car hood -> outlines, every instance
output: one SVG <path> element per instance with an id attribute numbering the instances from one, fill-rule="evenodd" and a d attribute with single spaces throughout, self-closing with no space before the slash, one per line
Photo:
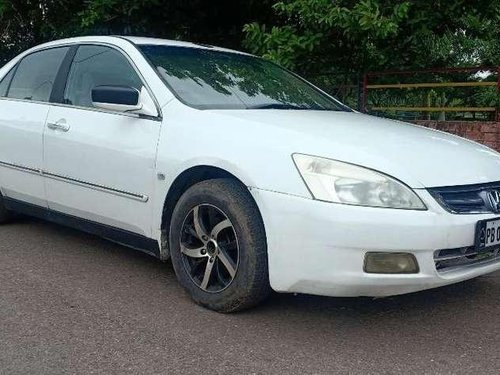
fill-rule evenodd
<path id="1" fill-rule="evenodd" d="M 237 119 L 246 123 L 251 122 L 261 127 L 258 134 L 266 134 L 264 142 L 273 141 L 278 148 L 290 153 L 301 153 L 330 158 L 363 166 L 380 171 L 399 179 L 414 188 L 422 188 L 461 185 L 500 181 L 500 153 L 474 142 L 453 135 L 407 123 L 385 119 L 353 112 L 276 110 L 220 110 L 213 112 L 221 116 Z"/>

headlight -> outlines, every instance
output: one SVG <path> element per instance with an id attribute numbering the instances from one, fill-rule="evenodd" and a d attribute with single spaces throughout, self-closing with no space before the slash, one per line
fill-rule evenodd
<path id="1" fill-rule="evenodd" d="M 377 207 L 420 210 L 426 210 L 426 206 L 420 199 L 409 187 L 391 177 L 375 171 L 351 164 L 323 158 L 300 154 L 294 154 L 293 159 L 299 171 L 314 199 L 326 201 L 353 205 Z"/>

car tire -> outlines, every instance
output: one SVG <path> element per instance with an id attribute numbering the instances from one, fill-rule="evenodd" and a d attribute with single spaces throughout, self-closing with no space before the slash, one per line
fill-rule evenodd
<path id="1" fill-rule="evenodd" d="M 246 187 L 231 179 L 214 179 L 198 183 L 189 188 L 180 198 L 174 210 L 170 228 L 169 240 L 172 263 L 179 282 L 195 302 L 209 309 L 224 313 L 234 312 L 250 308 L 258 304 L 268 296 L 271 290 L 269 283 L 268 268 L 267 243 L 263 222 L 257 206 Z"/>
<path id="2" fill-rule="evenodd" d="M 11 213 L 5 207 L 3 199 L 3 197 L 0 193 L 0 224 L 2 224 L 9 221 L 11 217 Z"/>

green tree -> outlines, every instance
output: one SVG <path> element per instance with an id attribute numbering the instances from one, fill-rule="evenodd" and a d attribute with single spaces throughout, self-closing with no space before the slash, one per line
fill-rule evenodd
<path id="1" fill-rule="evenodd" d="M 7 61 L 20 52 L 37 44 L 50 40 L 78 34 L 81 32 L 80 24 L 77 14 L 84 9 L 84 4 L 82 1 L 70 0 L 42 0 L 38 1 L 20 0 L 0 0 L 0 66 Z"/>
<path id="2" fill-rule="evenodd" d="M 241 42 L 244 38 L 243 25 L 251 21 L 270 22 L 272 18 L 271 0 L 172 0 L 168 1 L 152 0 L 0 0 L 0 63 L 7 61 L 22 50 L 46 41 L 69 36 L 95 34 L 140 35 L 176 39 L 183 39 L 201 43 L 214 44 L 232 48 L 241 48 Z"/>
<path id="3" fill-rule="evenodd" d="M 80 13 L 81 23 L 87 32 L 103 34 L 124 34 L 143 35 L 174 39 L 182 39 L 200 43 L 213 44 L 233 48 L 241 48 L 241 42 L 244 38 L 243 27 L 249 21 L 257 19 L 263 22 L 271 20 L 272 10 L 270 6 L 272 0 L 172 0 L 168 1 L 156 0 L 89 0 L 85 10 Z"/>
<path id="4" fill-rule="evenodd" d="M 417 68 L 435 66 L 449 66 L 487 64 L 498 65 L 500 60 L 500 0 L 456 0 L 452 1 L 436 0 L 403 1 L 397 0 L 283 0 L 275 3 L 273 7 L 276 17 L 272 25 L 256 22 L 245 25 L 246 38 L 245 45 L 251 51 L 308 75 L 324 72 L 354 72 L 395 68 Z"/>

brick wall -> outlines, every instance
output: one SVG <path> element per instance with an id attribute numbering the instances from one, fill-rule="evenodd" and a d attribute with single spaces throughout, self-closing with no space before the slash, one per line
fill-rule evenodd
<path id="1" fill-rule="evenodd" d="M 486 145 L 500 152 L 500 122 L 494 122 L 450 121 L 415 120 L 414 123 L 427 127 L 455 134 L 462 137 L 471 139 L 475 141 Z"/>

